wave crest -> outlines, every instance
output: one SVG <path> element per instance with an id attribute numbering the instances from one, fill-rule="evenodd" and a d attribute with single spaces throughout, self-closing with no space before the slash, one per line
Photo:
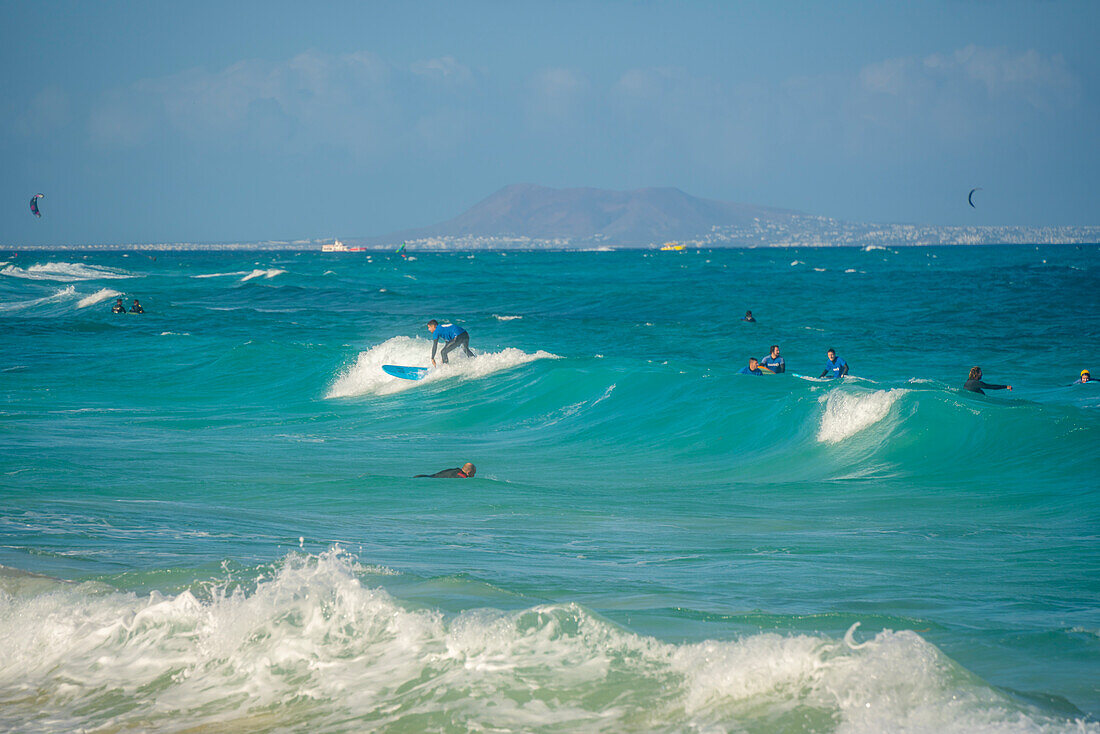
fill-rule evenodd
<path id="1" fill-rule="evenodd" d="M 483 352 L 475 349 L 475 358 L 452 357 L 449 364 L 440 364 L 419 381 L 412 381 L 395 378 L 383 372 L 381 367 L 386 364 L 416 366 L 430 365 L 431 341 L 398 335 L 358 355 L 357 361 L 338 376 L 326 394 L 326 398 L 337 398 L 364 395 L 383 395 L 397 393 L 425 384 L 451 378 L 478 379 L 499 371 L 541 359 L 556 359 L 560 357 L 541 350 L 531 354 L 515 348 L 506 348 L 497 352 Z"/>
<path id="2" fill-rule="evenodd" d="M 79 263 L 54 262 L 33 265 L 25 269 L 10 265 L 0 270 L 0 274 L 20 278 L 34 280 L 51 280 L 65 282 L 105 279 L 120 279 L 137 277 L 136 275 L 125 270 L 100 266 L 92 266 Z"/>
<path id="3" fill-rule="evenodd" d="M 845 440 L 882 420 L 887 417 L 896 401 L 910 391 L 903 389 L 878 390 L 867 393 L 854 393 L 844 392 L 840 389 L 835 389 L 821 399 L 825 406 L 817 436 L 817 441 L 825 443 L 835 443 Z"/>

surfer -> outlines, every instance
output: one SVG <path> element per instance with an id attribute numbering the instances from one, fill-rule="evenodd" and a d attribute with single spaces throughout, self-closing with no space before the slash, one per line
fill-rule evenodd
<path id="1" fill-rule="evenodd" d="M 118 298 L 112 309 L 112 314 L 124 314 L 127 312 L 121 298 Z"/>
<path id="2" fill-rule="evenodd" d="M 135 298 L 131 307 L 129 313 L 143 314 L 144 310 L 137 299 Z"/>
<path id="3" fill-rule="evenodd" d="M 743 367 L 738 374 L 753 375 L 764 375 L 763 371 L 759 367 L 757 358 L 750 358 L 747 367 Z"/>
<path id="4" fill-rule="evenodd" d="M 1090 373 L 1088 369 L 1083 369 L 1080 374 L 1079 379 L 1072 384 L 1085 384 L 1091 382 L 1091 377 Z"/>
<path id="5" fill-rule="evenodd" d="M 964 384 L 964 389 L 973 392 L 984 394 L 984 389 L 997 390 L 1004 389 L 1013 390 L 1012 386 L 1008 385 L 991 384 L 985 383 L 981 379 L 983 375 L 982 369 L 978 366 L 970 368 L 968 380 Z"/>
<path id="6" fill-rule="evenodd" d="M 837 378 L 849 374 L 849 365 L 841 358 L 837 357 L 835 349 L 829 348 L 827 351 L 827 362 L 820 376 L 822 378 Z"/>
<path id="7" fill-rule="evenodd" d="M 784 360 L 780 355 L 780 349 L 778 345 L 772 345 L 770 349 L 770 354 L 759 361 L 760 366 L 769 370 L 773 373 L 779 374 L 785 372 L 785 364 Z"/>
<path id="8" fill-rule="evenodd" d="M 448 353 L 457 347 L 462 346 L 466 357 L 474 357 L 469 348 L 469 334 L 464 328 L 449 324 L 440 325 L 437 320 L 433 319 L 427 322 L 427 329 L 435 336 L 431 357 L 432 365 L 436 367 L 435 355 L 440 338 L 445 342 L 440 354 L 443 364 L 448 364 Z"/>
<path id="9" fill-rule="evenodd" d="M 423 474 L 414 476 L 414 478 L 470 478 L 474 476 L 476 472 L 476 467 L 471 463 L 467 462 L 460 468 L 453 468 L 443 470 L 431 475 Z"/>
<path id="10" fill-rule="evenodd" d="M 745 316 L 740 320 L 747 322 L 755 323 L 756 321 L 751 311 L 752 310 L 747 310 Z"/>

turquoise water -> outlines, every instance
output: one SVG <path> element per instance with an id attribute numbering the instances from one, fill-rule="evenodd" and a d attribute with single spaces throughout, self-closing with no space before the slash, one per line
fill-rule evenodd
<path id="1" fill-rule="evenodd" d="M 418 254 L 406 261 L 386 253 L 31 253 L 0 255 L 0 498 L 0 727 L 31 731 L 112 730 L 413 731 L 1100 732 L 1100 384 L 1069 386 L 1084 366 L 1100 371 L 1100 246 L 647 252 Z M 465 325 L 475 352 L 415 383 L 387 377 L 380 364 L 428 365 L 427 318 Z M 757 378 L 735 372 L 779 343 L 791 373 Z M 1015 389 L 979 396 L 957 390 L 974 364 Z M 829 346 L 851 363 L 852 378 L 817 381 Z M 413 480 L 467 460 L 479 467 L 471 480 Z M 145 316 L 109 314 L 116 296 L 142 299 Z M 739 322 L 750 307 L 759 323 Z"/>

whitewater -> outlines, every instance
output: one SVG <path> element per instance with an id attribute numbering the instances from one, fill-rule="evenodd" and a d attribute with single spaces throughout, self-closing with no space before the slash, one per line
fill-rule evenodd
<path id="1" fill-rule="evenodd" d="M 0 391 L 0 729 L 18 731 L 371 731 L 1100 732 L 1100 384 L 1073 385 L 1082 368 L 1100 369 L 1100 246 L 453 253 L 184 253 L 128 260 L 123 253 L 0 253 Z M 454 356 L 417 383 L 387 376 L 381 365 L 431 366 L 430 317 L 467 328 L 474 358 Z M 760 377 L 737 372 L 779 344 L 788 373 Z M 959 391 L 973 365 L 1014 390 L 978 395 Z M 829 347 L 850 363 L 851 377 L 819 380 Z M 412 479 L 470 461 L 478 466 L 473 480 Z M 145 315 L 109 313 L 115 298 L 140 299 Z"/>

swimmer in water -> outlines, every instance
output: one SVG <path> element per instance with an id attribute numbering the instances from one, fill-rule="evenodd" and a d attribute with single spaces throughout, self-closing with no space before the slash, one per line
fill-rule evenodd
<path id="1" fill-rule="evenodd" d="M 460 345 L 463 349 L 466 357 L 474 357 L 469 348 L 469 334 L 464 328 L 449 324 L 440 325 L 437 320 L 433 319 L 426 323 L 429 331 L 435 338 L 433 345 L 431 360 L 434 367 L 436 366 L 435 355 L 440 338 L 445 342 L 440 354 L 443 364 L 448 364 L 448 353 Z"/>
<path id="2" fill-rule="evenodd" d="M 847 375 L 849 371 L 849 365 L 841 358 L 839 358 L 833 348 L 829 348 L 827 352 L 827 362 L 820 376 L 822 378 L 837 378 Z"/>
<path id="3" fill-rule="evenodd" d="M 1088 369 L 1085 369 L 1081 371 L 1079 379 L 1072 384 L 1086 384 L 1092 382 L 1090 373 Z"/>
<path id="4" fill-rule="evenodd" d="M 446 469 L 431 475 L 421 474 L 413 478 L 472 478 L 476 473 L 476 467 L 471 463 L 467 462 L 460 468 Z"/>
<path id="5" fill-rule="evenodd" d="M 118 298 L 112 309 L 112 314 L 124 314 L 127 312 L 121 298 Z"/>
<path id="6" fill-rule="evenodd" d="M 1008 385 L 990 384 L 982 382 L 983 371 L 980 367 L 976 366 L 971 368 L 968 379 L 963 386 L 965 390 L 982 394 L 984 394 L 984 389 L 997 390 L 1003 389 L 1012 390 L 1012 386 Z"/>
<path id="7" fill-rule="evenodd" d="M 739 372 L 739 374 L 754 375 L 764 375 L 763 371 L 759 368 L 757 358 L 750 358 L 747 367 L 743 367 Z"/>
<path id="8" fill-rule="evenodd" d="M 741 320 L 747 322 L 755 323 L 756 321 L 751 311 L 752 310 L 748 310 L 745 315 Z"/>
<path id="9" fill-rule="evenodd" d="M 136 297 L 133 301 L 133 304 L 129 312 L 130 313 L 143 314 L 144 310 Z"/>
<path id="10" fill-rule="evenodd" d="M 783 357 L 780 356 L 780 349 L 778 345 L 772 345 L 770 349 L 770 354 L 759 361 L 761 368 L 766 369 L 773 373 L 778 374 L 785 372 L 785 363 Z"/>

